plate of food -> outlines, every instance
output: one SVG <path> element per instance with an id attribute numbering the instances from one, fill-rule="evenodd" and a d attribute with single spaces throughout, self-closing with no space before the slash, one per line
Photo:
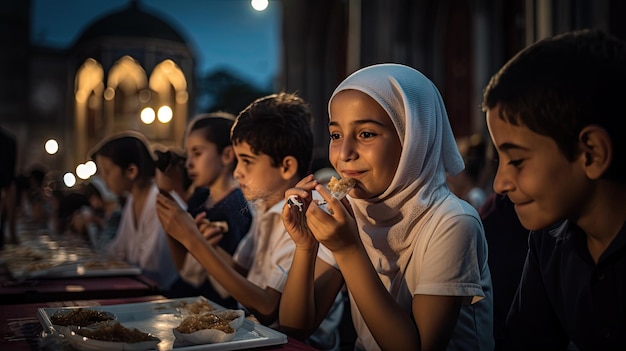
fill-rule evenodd
<path id="1" fill-rule="evenodd" d="M 161 351 L 236 350 L 283 344 L 287 342 L 287 335 L 245 318 L 242 310 L 229 310 L 201 296 L 183 298 L 158 300 L 154 301 L 111 305 L 73 307 L 43 308 L 37 309 L 37 315 L 48 336 L 58 338 L 63 343 L 69 343 L 68 348 L 93 351 L 114 350 L 140 350 L 155 349 Z M 234 317 L 226 323 L 234 330 L 233 334 L 222 331 L 216 336 L 206 337 L 201 330 L 210 328 L 199 328 L 195 331 L 188 329 L 190 335 L 176 336 L 174 329 L 180 327 L 185 320 L 193 316 L 201 316 L 208 313 L 216 314 L 224 319 Z M 70 326 L 62 333 L 58 333 L 58 327 L 52 321 L 52 316 L 69 316 L 72 312 L 76 313 L 79 308 L 90 310 L 105 312 L 107 316 L 114 316 L 114 319 L 89 325 L 84 327 Z M 104 340 L 95 334 L 98 329 L 100 334 L 106 332 L 105 327 L 128 331 L 139 336 L 137 342 Z M 221 314 L 231 313 L 230 316 Z M 147 339 L 142 341 L 140 336 Z"/>

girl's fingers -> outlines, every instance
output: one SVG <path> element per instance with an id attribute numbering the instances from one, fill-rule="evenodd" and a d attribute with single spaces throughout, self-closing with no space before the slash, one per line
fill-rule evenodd
<path id="1" fill-rule="evenodd" d="M 206 218 L 206 212 L 204 211 L 199 213 L 195 216 L 195 220 L 196 224 L 200 225 L 204 221 L 208 221 Z"/>

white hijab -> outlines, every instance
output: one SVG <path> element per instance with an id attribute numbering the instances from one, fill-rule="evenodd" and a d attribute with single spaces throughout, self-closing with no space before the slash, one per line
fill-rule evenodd
<path id="1" fill-rule="evenodd" d="M 390 117 L 397 131 L 402 147 L 402 151 L 397 170 L 391 183 L 384 193 L 374 199 L 350 199 L 356 218 L 362 240 L 378 273 L 396 282 L 396 273 L 404 271 L 412 253 L 415 240 L 419 234 L 423 217 L 431 206 L 448 195 L 449 191 L 446 184 L 446 172 L 454 175 L 463 170 L 464 164 L 449 123 L 443 100 L 434 84 L 420 72 L 412 68 L 398 64 L 379 64 L 364 68 L 352 74 L 337 87 L 330 99 L 329 104 L 338 92 L 351 89 L 360 91 L 370 96 L 381 105 Z"/>

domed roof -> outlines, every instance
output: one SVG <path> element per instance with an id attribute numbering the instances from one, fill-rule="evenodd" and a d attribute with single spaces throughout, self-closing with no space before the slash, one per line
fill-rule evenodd
<path id="1" fill-rule="evenodd" d="M 136 0 L 132 0 L 129 6 L 119 11 L 107 15 L 96 21 L 87 28 L 81 35 L 77 41 L 79 43 L 93 40 L 93 39 L 105 37 L 144 38 L 151 38 L 168 40 L 186 44 L 185 39 L 170 25 L 161 19 L 140 9 Z"/>

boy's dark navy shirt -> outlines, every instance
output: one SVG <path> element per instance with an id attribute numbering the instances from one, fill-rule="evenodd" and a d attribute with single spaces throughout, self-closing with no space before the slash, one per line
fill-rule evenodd
<path id="1" fill-rule="evenodd" d="M 506 329 L 508 345 L 513 349 L 534 350 L 566 350 L 570 340 L 581 350 L 626 350 L 626 229 L 623 225 L 618 234 L 600 257 L 596 265 L 588 250 L 586 234 L 578 227 L 572 223 L 566 221 L 554 228 L 530 233 L 529 249 L 520 284 L 507 319 Z"/>

